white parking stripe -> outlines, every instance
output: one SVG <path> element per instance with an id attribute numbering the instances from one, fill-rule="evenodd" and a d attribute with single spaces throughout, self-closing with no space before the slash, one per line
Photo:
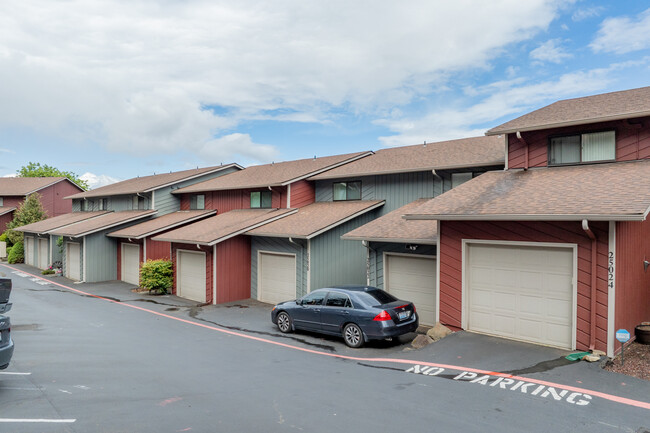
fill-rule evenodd
<path id="1" fill-rule="evenodd" d="M 27 372 L 0 372 L 0 375 L 31 375 L 31 373 Z"/>
<path id="2" fill-rule="evenodd" d="M 0 423 L 72 423 L 76 422 L 76 419 L 18 419 L 4 418 L 0 418 Z"/>

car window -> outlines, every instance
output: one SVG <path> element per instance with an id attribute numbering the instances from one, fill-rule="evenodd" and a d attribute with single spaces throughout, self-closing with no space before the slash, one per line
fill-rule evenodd
<path id="1" fill-rule="evenodd" d="M 305 305 L 322 305 L 326 294 L 326 292 L 322 291 L 324 292 L 315 292 L 308 295 L 303 298 L 302 299 L 302 304 Z"/>
<path id="2" fill-rule="evenodd" d="M 365 303 L 371 306 L 384 305 L 393 302 L 398 299 L 383 290 L 375 289 L 377 290 L 371 290 L 364 292 L 359 292 L 358 295 L 363 301 Z"/>
<path id="3" fill-rule="evenodd" d="M 326 306 L 336 307 L 351 308 L 352 304 L 349 298 L 346 294 L 337 292 L 329 292 L 328 297 L 326 302 Z"/>

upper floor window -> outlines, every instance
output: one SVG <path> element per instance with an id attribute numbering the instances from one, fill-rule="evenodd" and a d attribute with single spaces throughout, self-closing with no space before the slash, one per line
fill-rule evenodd
<path id="1" fill-rule="evenodd" d="M 3 201 L 3 197 L 0 197 L 0 206 L 4 206 Z"/>
<path id="2" fill-rule="evenodd" d="M 553 165 L 615 160 L 615 131 L 600 132 L 556 137 L 550 138 L 549 153 L 549 165 Z"/>
<path id="3" fill-rule="evenodd" d="M 205 195 L 201 194 L 197 195 L 192 195 L 190 198 L 190 209 L 193 210 L 201 210 L 205 209 Z"/>
<path id="4" fill-rule="evenodd" d="M 107 208 L 106 199 L 102 199 L 104 198 L 100 199 L 99 198 L 98 204 L 99 210 L 107 210 Z"/>
<path id="5" fill-rule="evenodd" d="M 354 181 L 352 182 L 338 182 L 333 184 L 333 201 L 352 200 L 361 200 L 361 181 Z"/>
<path id="6" fill-rule="evenodd" d="M 133 197 L 133 202 L 132 209 L 135 210 L 144 210 L 145 208 L 145 198 L 137 195 L 136 195 L 134 196 Z"/>
<path id="7" fill-rule="evenodd" d="M 473 177 L 473 173 L 471 172 L 462 172 L 460 173 L 452 173 L 451 176 L 452 188 L 454 188 L 472 179 Z"/>
<path id="8" fill-rule="evenodd" d="M 259 191 L 251 192 L 250 197 L 250 208 L 272 208 L 272 195 L 271 191 Z"/>

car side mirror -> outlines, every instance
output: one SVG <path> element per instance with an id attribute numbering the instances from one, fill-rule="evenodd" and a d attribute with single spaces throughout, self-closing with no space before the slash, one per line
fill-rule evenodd
<path id="1" fill-rule="evenodd" d="M 296 299 L 296 301 L 295 301 L 297 305 L 302 305 L 302 300 L 300 299 Z"/>

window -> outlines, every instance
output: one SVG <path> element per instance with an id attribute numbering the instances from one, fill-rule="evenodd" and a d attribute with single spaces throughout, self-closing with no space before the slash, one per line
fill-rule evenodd
<path id="1" fill-rule="evenodd" d="M 80 203 L 81 212 L 82 211 L 87 211 L 88 209 L 88 201 L 84 199 L 82 199 Z"/>
<path id="2" fill-rule="evenodd" d="M 471 172 L 463 172 L 461 173 L 452 173 L 451 176 L 452 188 L 454 188 L 472 179 L 473 177 L 473 173 Z"/>
<path id="3" fill-rule="evenodd" d="M 106 199 L 102 199 L 104 198 L 100 199 L 99 198 L 98 204 L 99 202 L 99 210 L 106 210 Z"/>
<path id="4" fill-rule="evenodd" d="M 144 197 L 139 196 L 135 195 L 137 196 L 133 196 L 133 205 L 132 209 L 135 210 L 141 210 L 145 209 L 145 201 Z"/>
<path id="5" fill-rule="evenodd" d="M 4 206 L 3 201 L 3 197 L 0 197 L 0 206 Z"/>
<path id="6" fill-rule="evenodd" d="M 303 298 L 302 299 L 302 305 L 322 305 L 324 299 L 327 292 L 323 291 L 319 291 L 321 292 L 315 292 L 308 295 Z"/>
<path id="7" fill-rule="evenodd" d="M 361 200 L 361 181 L 355 181 L 353 182 L 338 182 L 333 184 L 333 201 L 354 200 Z"/>
<path id="8" fill-rule="evenodd" d="M 272 195 L 271 191 L 261 191 L 251 192 L 250 199 L 250 208 L 272 208 Z"/>
<path id="9" fill-rule="evenodd" d="M 205 209 L 205 195 L 201 194 L 199 195 L 192 195 L 190 198 L 190 209 L 193 210 L 201 210 Z"/>
<path id="10" fill-rule="evenodd" d="M 348 296 L 345 294 L 337 292 L 329 292 L 326 303 L 326 306 L 334 307 L 351 308 L 352 304 Z"/>
<path id="11" fill-rule="evenodd" d="M 606 132 L 588 133 L 579 135 L 575 135 L 556 137 L 550 138 L 549 153 L 549 165 L 580 163 L 599 161 L 615 160 L 615 131 L 604 131 Z"/>

